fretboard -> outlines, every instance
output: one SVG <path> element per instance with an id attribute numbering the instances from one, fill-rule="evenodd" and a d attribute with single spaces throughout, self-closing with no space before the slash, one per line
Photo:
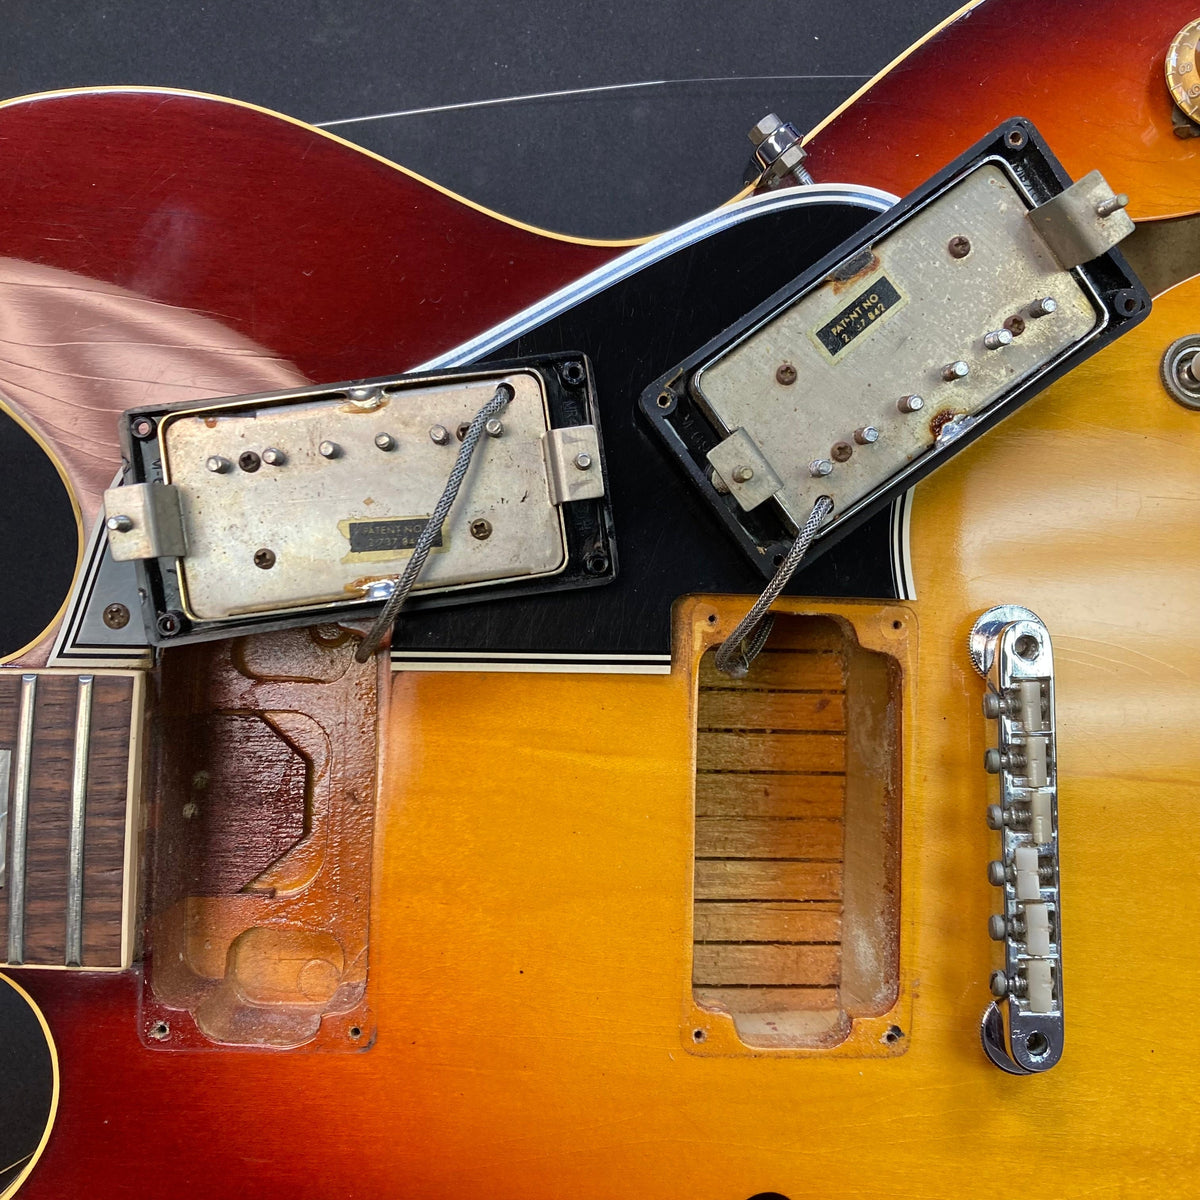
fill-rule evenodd
<path id="1" fill-rule="evenodd" d="M 103 969 L 127 967 L 132 955 L 136 829 L 134 818 L 144 680 L 135 672 L 94 672 L 87 674 L 50 670 L 0 669 L 0 946 L 5 964 Z"/>

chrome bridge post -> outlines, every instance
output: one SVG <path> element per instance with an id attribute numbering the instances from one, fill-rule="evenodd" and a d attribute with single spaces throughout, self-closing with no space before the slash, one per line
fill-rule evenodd
<path id="1" fill-rule="evenodd" d="M 1000 892 L 1003 909 L 989 920 L 989 936 L 1004 945 L 1005 966 L 991 975 L 992 1002 L 982 1016 L 981 1035 L 984 1051 L 994 1064 L 1009 1073 L 1021 1075 L 1046 1071 L 1061 1058 L 1064 1036 L 1053 652 L 1049 632 L 1034 612 L 1016 605 L 1001 605 L 979 616 L 968 639 L 971 661 L 988 686 L 982 702 L 984 717 L 997 722 L 998 745 L 985 753 L 984 768 L 999 777 L 999 803 L 987 807 L 987 824 L 1001 835 L 1001 856 L 988 864 L 987 878 Z M 1007 1008 L 1007 1035 L 1001 1003 Z"/>

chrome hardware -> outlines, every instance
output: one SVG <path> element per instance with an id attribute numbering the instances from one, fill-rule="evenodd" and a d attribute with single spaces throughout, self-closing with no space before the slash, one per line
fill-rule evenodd
<path id="1" fill-rule="evenodd" d="M 806 154 L 801 145 L 801 135 L 795 126 L 770 112 L 749 131 L 748 136 L 755 149 L 742 180 L 746 184 L 773 190 L 788 182 L 790 176 L 792 182 L 808 186 L 814 182 L 811 176 L 802 166 Z"/>
<path id="2" fill-rule="evenodd" d="M 1169 395 L 1178 403 L 1190 409 L 1200 410 L 1200 365 L 1196 358 L 1200 352 L 1200 335 L 1187 335 L 1172 342 L 1165 351 L 1160 367 L 1161 380 Z"/>
<path id="3" fill-rule="evenodd" d="M 968 646 L 971 661 L 988 686 L 983 705 L 984 717 L 997 722 L 999 746 L 986 751 L 984 768 L 999 776 L 1000 802 L 987 806 L 986 825 L 1000 834 L 1001 855 L 987 866 L 987 880 L 1001 892 L 1003 911 L 989 918 L 988 937 L 1005 945 L 1005 969 L 993 973 L 989 984 L 995 997 L 981 1018 L 981 1039 L 988 1058 L 1005 1072 L 1021 1075 L 1045 1071 L 1060 1059 L 1063 1046 L 1063 1011 L 1057 801 L 1057 766 L 1052 645 L 1047 628 L 1031 610 L 1006 604 L 988 610 L 974 623 Z M 1000 1004 L 1003 1000 L 1007 1009 L 1007 1034 Z"/>

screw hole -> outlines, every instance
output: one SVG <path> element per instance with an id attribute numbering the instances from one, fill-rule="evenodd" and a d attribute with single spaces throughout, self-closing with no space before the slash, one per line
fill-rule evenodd
<path id="1" fill-rule="evenodd" d="M 573 360 L 564 363 L 561 369 L 561 375 L 565 383 L 569 386 L 576 387 L 583 383 L 586 377 L 585 370 L 582 363 Z"/>
<path id="2" fill-rule="evenodd" d="M 609 563 L 608 557 L 602 553 L 594 553 L 587 556 L 584 561 L 584 568 L 587 573 L 593 575 L 599 575 L 604 573 L 608 569 Z"/>
<path id="3" fill-rule="evenodd" d="M 890 1045 L 894 1044 L 904 1036 L 902 1030 L 897 1025 L 890 1025 L 883 1035 L 884 1042 Z"/>
<path id="4" fill-rule="evenodd" d="M 895 630 L 899 630 L 903 628 L 903 622 L 898 619 L 892 621 L 892 628 Z"/>
<path id="5" fill-rule="evenodd" d="M 1006 141 L 1009 146 L 1014 149 L 1020 149 L 1025 146 L 1027 139 L 1026 135 L 1021 129 L 1011 129 L 1006 136 Z"/>
<path id="6" fill-rule="evenodd" d="M 674 403 L 674 398 L 670 392 L 664 391 L 657 396 L 657 403 L 660 408 L 665 410 L 671 408 Z"/>
<path id="7" fill-rule="evenodd" d="M 1026 1047 L 1029 1054 L 1035 1057 L 1040 1057 L 1046 1054 L 1050 1048 L 1048 1040 L 1041 1032 L 1035 1031 L 1026 1039 Z"/>
<path id="8" fill-rule="evenodd" d="M 1027 661 L 1035 659 L 1040 651 L 1040 642 L 1035 636 L 1026 634 L 1018 637 L 1014 645 L 1015 653 L 1021 658 Z"/>
<path id="9" fill-rule="evenodd" d="M 348 1034 L 352 1040 L 358 1040 L 362 1035 L 362 1031 L 360 1027 L 356 1025 L 349 1027 Z"/>
<path id="10" fill-rule="evenodd" d="M 712 613 L 708 615 L 707 620 L 710 625 L 714 625 L 718 622 L 718 617 L 716 613 Z"/>
<path id="11" fill-rule="evenodd" d="M 131 429 L 134 436 L 141 440 L 145 440 L 151 437 L 154 433 L 156 429 L 156 423 L 152 418 L 143 416 L 135 419 L 131 425 Z"/>
<path id="12" fill-rule="evenodd" d="M 165 1021 L 159 1021 L 150 1029 L 149 1033 L 152 1038 L 159 1041 L 164 1041 L 170 1036 L 170 1027 Z"/>
<path id="13" fill-rule="evenodd" d="M 694 1042 L 700 1043 L 706 1040 L 706 1032 L 702 1029 L 698 1028 L 693 1030 L 693 1034 L 692 1034 Z"/>
<path id="14" fill-rule="evenodd" d="M 783 553 L 777 553 L 773 556 L 772 561 L 773 565 L 777 567 L 782 564 L 784 557 Z"/>

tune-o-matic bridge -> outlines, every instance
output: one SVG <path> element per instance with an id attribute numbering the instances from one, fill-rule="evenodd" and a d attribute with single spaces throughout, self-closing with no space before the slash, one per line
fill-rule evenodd
<path id="1" fill-rule="evenodd" d="M 987 807 L 988 826 L 1000 833 L 1001 855 L 988 865 L 988 879 L 1002 896 L 1002 911 L 990 918 L 989 935 L 1004 946 L 1005 966 L 992 974 L 991 987 L 996 999 L 985 1011 L 980 1030 L 985 1051 L 995 1064 L 1015 1075 L 1044 1071 L 1059 1061 L 1063 1047 L 1063 1005 L 1057 801 L 1057 766 L 1052 645 L 1046 627 L 1032 611 L 1011 604 L 988 609 L 974 624 L 969 643 L 970 659 L 988 685 L 983 700 L 984 717 L 997 722 L 998 745 L 985 753 L 985 769 L 1000 779 L 1000 802 Z M 1008 1036 L 998 1005 L 1002 999 L 1008 1003 Z"/>

